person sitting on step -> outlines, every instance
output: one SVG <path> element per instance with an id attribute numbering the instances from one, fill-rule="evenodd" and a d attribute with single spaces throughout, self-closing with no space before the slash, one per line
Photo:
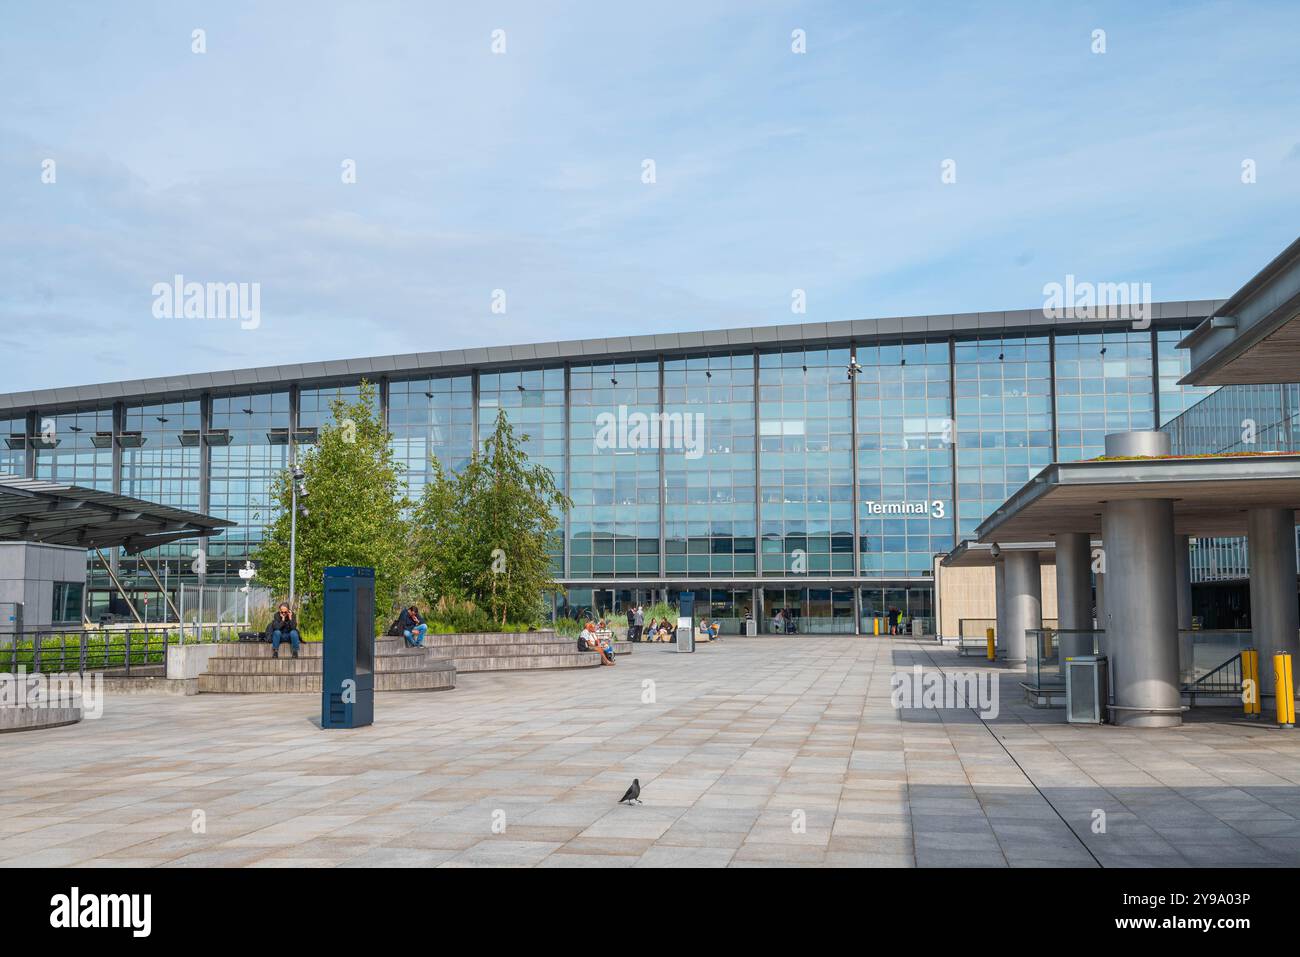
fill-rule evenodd
<path id="1" fill-rule="evenodd" d="M 299 657 L 300 635 L 296 619 L 287 603 L 281 603 L 266 631 L 267 638 L 272 643 L 272 658 L 278 658 L 278 649 L 283 640 L 288 639 L 291 644 L 293 658 Z"/>
<path id="2" fill-rule="evenodd" d="M 423 642 L 428 630 L 427 624 L 422 621 L 418 609 L 414 604 L 403 611 L 399 618 L 398 625 L 402 632 L 407 646 L 412 647 L 424 647 Z"/>
<path id="3" fill-rule="evenodd" d="M 600 636 L 596 634 L 596 624 L 588 620 L 578 640 L 579 649 L 585 651 L 597 651 L 601 656 L 601 665 L 613 665 L 615 661 Z"/>

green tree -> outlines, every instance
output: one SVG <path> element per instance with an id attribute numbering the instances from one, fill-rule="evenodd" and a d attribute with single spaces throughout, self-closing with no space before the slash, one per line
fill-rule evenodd
<path id="1" fill-rule="evenodd" d="M 435 458 L 431 463 L 432 473 L 415 512 L 417 552 L 429 584 L 428 601 L 432 604 L 443 598 L 471 601 L 488 612 L 495 624 L 504 628 L 508 622 L 534 622 L 541 617 L 543 591 L 558 587 L 552 578 L 549 545 L 560 528 L 559 517 L 572 503 L 559 489 L 550 469 L 529 463 L 522 445 L 529 437 L 516 435 L 504 411 L 499 408 L 493 432 L 458 475 L 448 475 Z"/>
<path id="2" fill-rule="evenodd" d="M 307 498 L 299 497 L 300 511 L 297 523 L 296 590 L 303 603 L 300 615 L 304 625 L 316 625 L 322 621 L 321 590 L 324 569 L 329 566 L 364 566 L 374 568 L 376 620 L 386 622 L 410 573 L 412 562 L 410 526 L 403 513 L 410 506 L 403 465 L 395 460 L 390 437 L 377 412 L 375 386 L 363 380 L 355 403 L 337 399 L 331 404 L 334 421 L 322 428 L 317 443 L 298 458 L 298 465 L 306 475 Z M 257 580 L 278 595 L 288 597 L 292 470 L 286 470 L 277 478 L 272 495 L 277 514 L 254 558 L 258 564 Z"/>

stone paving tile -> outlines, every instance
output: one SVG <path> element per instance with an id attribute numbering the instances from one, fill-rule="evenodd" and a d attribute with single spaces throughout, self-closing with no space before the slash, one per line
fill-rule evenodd
<path id="1" fill-rule="evenodd" d="M 793 638 L 733 639 L 690 655 L 640 648 L 613 670 L 464 675 L 452 694 L 380 694 L 375 727 L 326 733 L 314 726 L 315 696 L 109 696 L 103 719 L 0 740 L 0 866 L 825 866 L 1294 866 L 1300 863 L 1300 738 L 1218 708 L 1195 711 L 1181 729 L 1169 731 L 1067 726 L 1060 711 L 1035 710 L 1022 702 L 1017 673 L 909 639 Z M 1000 690 L 1000 713 L 987 721 L 965 709 L 895 711 L 890 702 L 890 677 L 913 668 L 995 672 Z M 625 808 L 614 803 L 633 777 L 640 777 L 645 805 Z M 642 680 L 656 681 L 656 704 L 641 705 Z M 203 811 L 206 828 L 192 833 L 193 812 Z M 1098 812 L 1104 812 L 1105 833 L 1092 833 Z"/>

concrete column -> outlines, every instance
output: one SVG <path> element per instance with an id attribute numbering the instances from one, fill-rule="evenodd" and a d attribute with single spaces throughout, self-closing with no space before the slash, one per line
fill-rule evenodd
<path id="1" fill-rule="evenodd" d="M 1056 542 L 1056 585 L 1059 628 L 1064 631 L 1074 630 L 1088 632 L 1093 631 L 1090 534 L 1073 532 L 1058 534 Z M 1062 663 L 1066 657 L 1092 654 L 1092 642 L 1089 635 L 1074 635 L 1062 634 L 1059 639 L 1059 655 Z"/>
<path id="2" fill-rule="evenodd" d="M 997 557 L 994 561 L 995 579 L 995 613 L 996 617 L 995 630 L 995 654 L 999 657 L 1006 657 L 1006 637 L 1007 633 L 1005 567 L 1004 562 Z"/>
<path id="3" fill-rule="evenodd" d="M 1007 660 L 1013 662 L 1024 662 L 1030 649 L 1026 635 L 1026 629 L 1038 629 L 1042 627 L 1041 602 L 1041 572 L 1036 551 L 1014 551 L 1004 550 L 1002 560 L 1005 570 L 1005 591 L 1004 604 L 1007 634 L 1005 655 Z"/>
<path id="4" fill-rule="evenodd" d="M 1288 651 L 1293 657 L 1293 666 L 1300 661 L 1300 615 L 1297 604 L 1297 574 L 1294 511 L 1283 508 L 1253 508 L 1247 513 L 1250 581 L 1250 603 L 1253 638 L 1259 657 L 1261 696 L 1274 695 L 1273 654 Z"/>
<path id="5" fill-rule="evenodd" d="M 1117 724 L 1138 727 L 1169 727 L 1181 725 L 1181 696 L 1179 686 L 1176 593 L 1174 567 L 1173 502 L 1166 499 L 1129 499 L 1107 502 L 1102 510 L 1106 576 L 1105 613 L 1106 644 L 1116 708 L 1113 719 Z"/>
<path id="6" fill-rule="evenodd" d="M 1188 535 L 1177 535 L 1175 539 L 1175 553 L 1174 557 L 1177 605 L 1177 625 L 1179 632 L 1179 648 L 1180 682 L 1186 683 L 1191 678 L 1193 661 L 1192 605 L 1190 566 L 1190 544 Z"/>

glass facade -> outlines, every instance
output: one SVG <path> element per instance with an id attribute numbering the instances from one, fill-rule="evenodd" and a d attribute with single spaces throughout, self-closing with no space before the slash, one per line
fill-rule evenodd
<path id="1" fill-rule="evenodd" d="M 465 466 L 474 448 L 472 376 L 463 375 L 393 381 L 388 388 L 388 423 L 396 459 L 404 465 L 412 499 L 418 499 L 429 475 L 431 458 L 436 458 L 447 472 L 457 473 Z"/>
<path id="2" fill-rule="evenodd" d="M 0 418 L 0 473 L 7 473 L 15 475 L 24 475 L 26 468 L 25 462 L 27 441 L 26 436 L 26 419 L 21 417 Z"/>
<path id="3" fill-rule="evenodd" d="M 848 372 L 851 350 L 847 345 L 840 348 L 764 352 L 759 354 L 759 517 L 761 532 L 761 572 L 769 576 L 849 576 L 854 573 L 852 392 Z"/>
<path id="4" fill-rule="evenodd" d="M 1055 344 L 1055 374 L 1058 456 L 1060 461 L 1073 461 L 1097 457 L 1104 453 L 1104 436 L 1109 433 L 1152 429 L 1154 425 L 1154 406 L 1152 336 L 1149 330 L 1138 331 L 1091 332 L 1057 336 Z"/>
<path id="5" fill-rule="evenodd" d="M 668 576 L 755 576 L 756 568 L 755 362 L 753 352 L 668 358 L 664 363 L 664 411 L 695 437 L 693 449 L 669 449 L 664 454 L 665 563 Z"/>
<path id="6" fill-rule="evenodd" d="M 681 449 L 661 448 L 674 442 L 659 416 L 658 360 L 636 362 L 589 364 L 571 366 L 568 445 L 569 493 L 574 504 L 569 516 L 569 576 L 601 578 L 634 578 L 639 575 L 658 576 L 660 569 L 659 524 L 660 457 L 682 455 Z M 563 391 L 555 398 L 563 405 Z"/>
<path id="7" fill-rule="evenodd" d="M 37 432 L 33 439 L 36 449 L 35 478 L 107 491 L 113 491 L 113 411 L 111 407 L 79 410 L 39 416 L 36 425 Z"/>
<path id="8" fill-rule="evenodd" d="M 530 461 L 550 469 L 561 490 L 566 490 L 565 467 L 565 369 L 558 367 L 480 373 L 478 393 L 478 442 L 491 435 L 499 409 L 504 411 Z M 564 538 L 558 534 L 549 545 L 553 574 L 563 575 L 564 557 Z"/>
<path id="9" fill-rule="evenodd" d="M 1050 342 L 1047 336 L 1017 337 L 1004 335 L 997 338 L 959 339 L 954 344 L 955 421 L 958 539 L 972 538 L 976 525 L 1053 459 Z"/>
<path id="10" fill-rule="evenodd" d="M 207 547 L 207 564 L 209 576 L 238 582 L 237 570 L 262 540 L 265 529 L 273 519 L 271 497 L 275 479 L 290 465 L 290 397 L 287 391 L 216 397 L 212 398 L 210 431 L 203 438 L 210 458 L 209 514 L 236 522 L 237 526 L 212 539 Z"/>
<path id="11" fill-rule="evenodd" d="M 856 376 L 856 445 L 858 493 L 858 527 L 862 574 L 873 576 L 921 577 L 932 573 L 934 554 L 953 548 L 953 453 L 954 435 L 949 342 L 945 340 L 859 347 L 856 354 L 862 369 Z"/>
<path id="12" fill-rule="evenodd" d="M 776 608 L 785 609 L 801 632 L 839 632 L 886 627 L 892 612 L 928 621 L 933 616 L 933 563 L 1053 459 L 1070 460 L 1100 455 L 1105 433 L 1164 424 L 1178 449 L 1227 450 L 1242 445 L 1244 420 L 1256 421 L 1256 448 L 1294 448 L 1300 434 L 1288 410 L 1300 408 L 1299 387 L 1246 387 L 1216 391 L 1178 386 L 1188 358 L 1175 346 L 1196 321 L 1192 319 L 1141 331 L 1116 322 L 1110 328 L 1004 329 L 769 345 L 705 345 L 598 360 L 577 356 L 517 366 L 406 373 L 376 383 L 376 394 L 413 496 L 421 494 L 433 455 L 451 472 L 461 469 L 504 409 L 532 461 L 548 467 L 574 503 L 552 543 L 553 572 L 567 590 L 547 598 L 560 612 L 669 598 L 688 587 L 728 629 L 749 613 L 768 631 Z M 87 408 L 31 410 L 37 435 L 29 455 L 25 410 L 1 422 L 0 469 L 105 489 L 228 518 L 239 524 L 209 544 L 207 584 L 240 584 L 236 571 L 261 540 L 272 517 L 271 489 L 295 452 L 332 420 L 331 401 L 358 397 L 359 381 L 261 387 Z M 191 578 L 191 543 L 181 542 L 155 556 L 172 579 Z M 1239 550 L 1216 548 L 1216 567 L 1236 566 Z M 93 576 L 88 604 L 96 608 L 102 579 Z"/>
<path id="13" fill-rule="evenodd" d="M 1214 453 L 1300 452 L 1300 384 L 1229 385 L 1211 391 L 1163 427 L 1169 434 L 1173 454 L 1190 455 Z M 1191 575 L 1194 583 L 1243 579 L 1249 576 L 1249 556 L 1246 538 L 1193 538 L 1191 550 Z"/>

